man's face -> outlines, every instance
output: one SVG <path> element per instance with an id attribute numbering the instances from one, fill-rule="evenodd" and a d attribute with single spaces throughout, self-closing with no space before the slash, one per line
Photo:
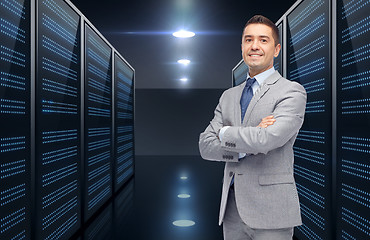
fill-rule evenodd
<path id="1" fill-rule="evenodd" d="M 251 78 L 258 74 L 272 67 L 273 65 L 273 59 L 278 56 L 280 49 L 280 43 L 275 47 L 275 42 L 272 34 L 272 30 L 269 26 L 262 24 L 249 24 L 244 30 L 242 41 L 242 54 L 244 62 L 248 65 Z"/>

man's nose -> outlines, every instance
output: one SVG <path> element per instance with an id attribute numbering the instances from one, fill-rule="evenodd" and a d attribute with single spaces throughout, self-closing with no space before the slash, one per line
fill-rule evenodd
<path id="1" fill-rule="evenodd" d="M 253 48 L 251 49 L 259 49 L 259 43 L 256 39 L 255 42 L 254 40 L 251 47 Z"/>

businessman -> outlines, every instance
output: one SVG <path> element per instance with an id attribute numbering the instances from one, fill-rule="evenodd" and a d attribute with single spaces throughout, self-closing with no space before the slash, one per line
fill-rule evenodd
<path id="1" fill-rule="evenodd" d="M 299 130 L 303 123 L 306 100 L 306 93 L 304 89 L 299 83 L 290 81 L 282 77 L 273 67 L 273 59 L 279 55 L 280 47 L 278 30 L 273 22 L 261 15 L 256 15 L 247 22 L 243 31 L 241 44 L 243 60 L 249 66 L 249 73 L 244 84 L 228 89 L 223 93 L 215 110 L 214 117 L 204 132 L 200 134 L 199 147 L 202 158 L 208 160 L 225 162 L 224 177 L 219 219 L 219 225 L 223 224 L 224 240 L 252 239 L 257 240 L 285 240 L 292 239 L 294 226 L 301 225 L 300 207 L 293 172 L 294 157 L 293 152 L 293 145 Z"/>

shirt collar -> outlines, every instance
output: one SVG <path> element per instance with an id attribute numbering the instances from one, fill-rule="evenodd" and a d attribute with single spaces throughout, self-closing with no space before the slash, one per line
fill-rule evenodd
<path id="1" fill-rule="evenodd" d="M 259 74 L 254 77 L 255 78 L 257 83 L 259 84 L 257 85 L 262 85 L 267 78 L 272 75 L 275 71 L 274 67 L 271 68 Z M 250 77 L 248 72 L 246 80 L 247 79 Z"/>

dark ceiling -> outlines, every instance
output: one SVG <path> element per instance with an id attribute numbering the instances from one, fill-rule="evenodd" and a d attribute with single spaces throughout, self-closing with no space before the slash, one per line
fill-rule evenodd
<path id="1" fill-rule="evenodd" d="M 246 21 L 255 14 L 262 14 L 276 22 L 297 0 L 285 0 L 281 1 L 271 0 L 257 1 L 223 0 L 134 0 L 130 1 L 120 0 L 70 0 L 93 24 L 136 70 L 136 88 L 146 89 L 159 88 L 163 89 L 174 88 L 213 88 L 224 89 L 231 86 L 231 70 L 241 59 L 241 52 L 240 45 L 242 29 Z M 172 37 L 172 32 L 182 28 L 188 29 L 196 33 L 195 37 L 188 39 L 180 39 Z M 189 58 L 192 62 L 187 66 L 183 66 L 175 62 L 181 58 Z M 187 77 L 189 82 L 180 82 L 180 77 Z"/>

